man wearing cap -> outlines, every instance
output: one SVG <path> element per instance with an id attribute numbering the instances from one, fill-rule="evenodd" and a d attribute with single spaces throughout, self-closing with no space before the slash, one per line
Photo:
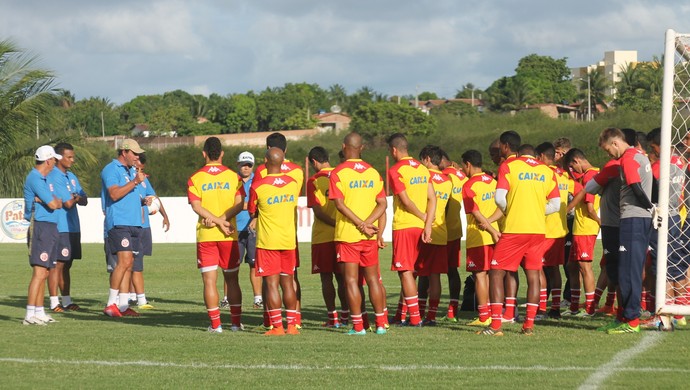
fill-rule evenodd
<path id="1" fill-rule="evenodd" d="M 110 317 L 133 316 L 139 315 L 129 307 L 128 298 L 132 267 L 135 253 L 141 251 L 141 242 L 143 221 L 142 208 L 142 199 L 136 187 L 146 180 L 145 173 L 136 171 L 135 166 L 139 160 L 139 155 L 144 152 L 137 142 L 131 139 L 124 139 L 118 148 L 118 157 L 104 167 L 101 173 L 105 213 L 105 228 L 111 253 L 117 254 L 117 263 L 111 275 L 108 301 L 103 313 Z M 118 294 L 120 297 L 118 306 Z"/>
<path id="2" fill-rule="evenodd" d="M 54 211 L 62 207 L 62 200 L 55 195 L 53 186 L 47 180 L 47 176 L 54 167 L 57 159 L 62 159 L 61 155 L 56 154 L 52 146 L 44 145 L 37 149 L 35 155 L 35 167 L 27 176 L 24 187 L 25 218 L 31 222 L 28 238 L 29 254 L 29 263 L 33 270 L 32 276 L 28 290 L 26 314 L 22 324 L 27 325 L 45 325 L 51 322 L 56 322 L 49 315 L 45 314 L 44 303 L 45 284 L 50 269 L 55 267 L 58 253 L 58 231 L 57 227 L 58 217 Z"/>
<path id="3" fill-rule="evenodd" d="M 252 220 L 247 210 L 248 199 L 251 186 L 254 177 L 253 168 L 255 164 L 255 159 L 252 153 L 245 151 L 238 156 L 237 163 L 238 173 L 243 183 L 245 194 L 243 209 L 237 214 L 236 219 L 240 257 L 246 263 L 250 266 L 250 271 L 249 276 L 253 291 L 255 309 L 263 309 L 262 290 L 262 278 L 256 275 L 255 264 L 256 236 L 256 220 Z M 224 307 L 229 304 L 227 300 L 227 284 L 224 285 L 225 295 L 220 307 Z"/>

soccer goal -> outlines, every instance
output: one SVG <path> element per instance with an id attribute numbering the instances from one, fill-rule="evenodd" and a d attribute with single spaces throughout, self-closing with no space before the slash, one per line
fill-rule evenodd
<path id="1" fill-rule="evenodd" d="M 662 329 L 671 329 L 670 315 L 690 315 L 690 299 L 688 295 L 688 265 L 690 261 L 690 216 L 684 219 L 690 206 L 690 171 L 685 170 L 685 179 L 682 185 L 678 186 L 678 179 L 671 178 L 671 161 L 679 159 L 686 170 L 690 153 L 690 113 L 690 34 L 683 34 L 667 29 L 665 41 L 661 128 L 659 198 L 658 204 L 662 218 L 661 225 L 658 231 L 658 245 L 656 287 L 656 313 L 662 317 Z M 669 198 L 678 187 L 682 188 L 686 210 L 681 209 L 680 217 L 669 217 Z"/>

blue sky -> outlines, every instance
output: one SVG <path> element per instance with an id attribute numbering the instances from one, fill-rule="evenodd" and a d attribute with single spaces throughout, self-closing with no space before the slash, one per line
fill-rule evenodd
<path id="1" fill-rule="evenodd" d="M 325 88 L 336 83 L 343 85 L 349 94 L 365 85 L 387 95 L 414 94 L 415 90 L 436 92 L 439 96 L 452 97 L 463 84 L 470 82 L 484 89 L 499 77 L 512 75 L 519 59 L 532 53 L 560 58 L 567 57 L 569 67 L 584 66 L 601 60 L 606 50 L 638 50 L 638 60 L 647 60 L 662 53 L 664 33 L 667 28 L 690 33 L 690 5 L 677 5 L 677 1 L 585 1 L 575 2 L 498 0 L 494 1 L 419 0 L 414 2 L 384 0 L 314 1 L 301 0 L 209 1 L 132 1 L 50 1 L 24 0 L 4 2 L 0 9 L 0 39 L 9 38 L 41 58 L 41 66 L 55 71 L 59 88 L 69 89 L 79 99 L 95 96 L 105 97 L 119 105 L 139 95 L 157 94 L 178 89 L 206 95 L 213 92 L 224 95 L 300 82 L 316 83 Z"/>

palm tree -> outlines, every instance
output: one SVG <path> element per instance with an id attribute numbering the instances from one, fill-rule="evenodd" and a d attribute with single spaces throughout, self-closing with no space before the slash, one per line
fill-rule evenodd
<path id="1" fill-rule="evenodd" d="M 640 71 L 638 67 L 631 63 L 628 63 L 623 66 L 621 72 L 617 75 L 620 77 L 620 81 L 615 85 L 617 94 L 634 93 L 639 88 L 640 80 Z"/>
<path id="2" fill-rule="evenodd" d="M 606 91 L 610 88 L 610 84 L 602 72 L 597 69 L 589 72 L 589 80 L 584 78 L 580 80 L 580 100 L 586 103 L 591 98 L 592 110 L 594 113 L 596 105 L 600 105 L 605 108 L 609 108 L 609 102 L 606 101 L 607 97 Z M 587 105 L 583 104 L 581 107 L 585 110 L 587 109 Z"/>
<path id="3" fill-rule="evenodd" d="M 52 72 L 34 67 L 37 57 L 26 53 L 10 40 L 1 40 L 0 45 L 0 196 L 17 197 L 21 195 L 24 178 L 33 165 L 33 153 L 40 142 L 34 133 L 38 118 L 45 116 L 54 100 L 51 90 L 54 84 L 54 78 Z"/>
<path id="4" fill-rule="evenodd" d="M 506 95 L 507 101 L 503 106 L 504 109 L 516 110 L 522 108 L 531 103 L 534 97 L 531 86 L 527 82 L 520 78 L 516 77 L 512 77 L 508 83 L 505 93 Z"/>

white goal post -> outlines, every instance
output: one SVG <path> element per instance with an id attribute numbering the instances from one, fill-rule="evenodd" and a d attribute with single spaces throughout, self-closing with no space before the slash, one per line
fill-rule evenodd
<path id="1" fill-rule="evenodd" d="M 690 118 L 690 34 L 681 34 L 669 29 L 665 34 L 664 69 L 662 100 L 660 169 L 658 205 L 662 221 L 658 233 L 656 291 L 656 313 L 667 320 L 669 315 L 690 315 L 690 306 L 688 300 L 688 264 L 690 260 L 690 216 L 682 223 L 681 218 L 669 218 L 669 199 L 672 190 L 671 167 L 672 156 L 680 157 L 687 168 L 690 149 L 683 145 L 689 144 Z M 682 186 L 686 207 L 690 205 L 690 178 L 686 169 L 685 180 Z"/>

